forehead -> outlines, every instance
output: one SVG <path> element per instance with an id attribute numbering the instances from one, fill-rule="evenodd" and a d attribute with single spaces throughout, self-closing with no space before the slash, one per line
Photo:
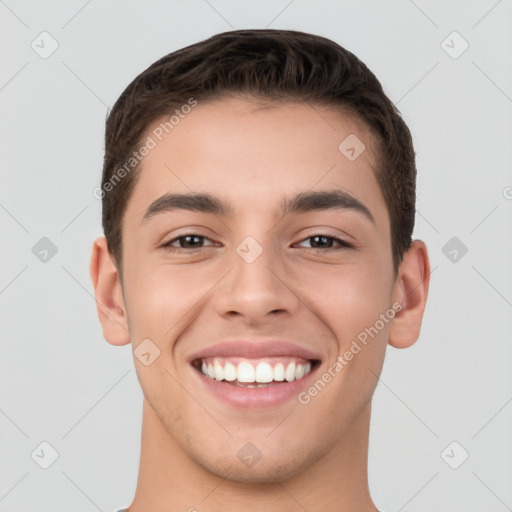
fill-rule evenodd
<path id="1" fill-rule="evenodd" d="M 224 200 L 232 213 L 238 214 L 258 204 L 258 214 L 271 209 L 276 215 L 282 208 L 284 198 L 309 191 L 335 190 L 351 195 L 366 205 L 376 219 L 388 214 L 375 176 L 376 163 L 373 137 L 364 124 L 353 117 L 324 107 L 302 103 L 264 103 L 235 98 L 226 98 L 198 104 L 179 116 L 163 116 L 149 126 L 143 140 L 150 141 L 152 148 L 141 162 L 138 170 L 140 174 L 128 205 L 127 214 L 143 219 L 149 205 L 166 193 L 209 193 Z"/>

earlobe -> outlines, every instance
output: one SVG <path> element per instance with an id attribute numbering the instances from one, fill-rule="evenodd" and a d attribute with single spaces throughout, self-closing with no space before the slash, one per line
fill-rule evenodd
<path id="1" fill-rule="evenodd" d="M 393 301 L 402 304 L 402 308 L 395 316 L 390 324 L 389 337 L 388 343 L 395 348 L 406 348 L 414 344 L 419 337 L 428 293 L 430 278 L 430 265 L 426 245 L 420 240 L 415 240 L 405 254 L 399 269 L 394 289 Z"/>
<path id="2" fill-rule="evenodd" d="M 110 343 L 114 345 L 124 345 L 130 342 L 125 304 L 124 303 L 121 285 L 118 272 L 107 246 L 107 242 L 105 237 L 99 237 L 94 241 L 91 255 L 90 268 L 90 273 L 92 282 L 94 289 L 99 319 L 102 326 L 103 334 L 104 338 Z"/>

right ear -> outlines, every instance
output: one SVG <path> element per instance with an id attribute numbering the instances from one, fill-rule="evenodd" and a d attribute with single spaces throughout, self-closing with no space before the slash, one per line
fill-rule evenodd
<path id="1" fill-rule="evenodd" d="M 99 319 L 102 326 L 103 334 L 105 340 L 113 345 L 124 345 L 130 343 L 128 325 L 126 311 L 119 274 L 107 245 L 106 237 L 99 237 L 93 243 L 90 265 L 90 274 L 95 293 L 95 297 Z"/>

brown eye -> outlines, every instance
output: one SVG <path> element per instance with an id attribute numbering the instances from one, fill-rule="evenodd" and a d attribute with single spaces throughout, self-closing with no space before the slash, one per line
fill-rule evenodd
<path id="1" fill-rule="evenodd" d="M 176 238 L 164 244 L 162 247 L 172 251 L 173 249 L 191 250 L 200 249 L 204 247 L 204 241 L 209 240 L 207 237 L 195 234 L 188 234 Z"/>
<path id="2" fill-rule="evenodd" d="M 324 234 L 319 234 L 308 237 L 301 242 L 301 244 L 309 240 L 312 249 L 336 249 L 333 246 L 337 245 L 337 249 L 350 248 L 353 246 L 345 241 L 336 237 Z"/>

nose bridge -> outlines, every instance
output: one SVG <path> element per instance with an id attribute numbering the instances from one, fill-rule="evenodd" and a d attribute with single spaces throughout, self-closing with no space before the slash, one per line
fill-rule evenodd
<path id="1" fill-rule="evenodd" d="M 235 249 L 230 262 L 232 269 L 228 276 L 226 281 L 219 291 L 217 306 L 219 315 L 233 315 L 237 313 L 251 320 L 255 321 L 272 312 L 290 312 L 296 307 L 297 299 L 289 287 L 283 274 L 283 267 L 278 251 L 273 247 L 270 239 L 266 239 L 265 246 L 252 236 L 247 236 Z"/>

